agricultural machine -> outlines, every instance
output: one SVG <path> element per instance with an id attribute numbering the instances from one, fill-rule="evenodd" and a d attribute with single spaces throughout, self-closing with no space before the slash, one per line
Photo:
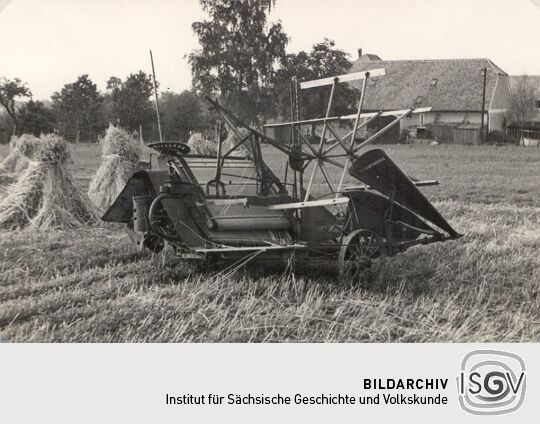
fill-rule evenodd
<path id="1" fill-rule="evenodd" d="M 413 246 L 456 239 L 460 237 L 417 187 L 437 184 L 437 181 L 418 181 L 407 176 L 383 150 L 373 149 L 359 155 L 359 151 L 411 114 L 428 112 L 428 108 L 369 113 L 362 112 L 367 79 L 385 76 L 385 69 L 380 69 L 299 83 L 291 82 L 291 122 L 266 125 L 264 133 L 253 128 L 207 95 L 206 99 L 238 142 L 225 150 L 221 130 L 217 136 L 217 155 L 191 155 L 189 146 L 182 143 L 161 142 L 150 145 L 160 156 L 151 169 L 137 171 L 103 217 L 104 221 L 125 223 L 138 247 L 157 251 L 167 244 L 173 247 L 178 256 L 187 260 L 224 260 L 240 266 L 254 259 L 301 261 L 306 264 L 329 260 L 338 265 L 340 281 L 361 282 L 367 278 L 374 263 L 402 252 Z M 325 86 L 330 88 L 325 118 L 300 120 L 300 91 Z M 337 85 L 359 80 L 362 88 L 355 115 L 332 117 L 331 112 Z M 359 140 L 358 133 L 380 116 L 393 117 L 390 123 Z M 263 158 L 263 154 L 271 156 L 272 163 L 283 163 L 281 179 Z M 354 185 L 346 185 L 352 176 Z M 349 132 L 342 133 L 345 125 Z"/>

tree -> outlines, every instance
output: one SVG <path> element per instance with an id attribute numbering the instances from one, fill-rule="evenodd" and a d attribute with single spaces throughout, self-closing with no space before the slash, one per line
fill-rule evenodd
<path id="1" fill-rule="evenodd" d="M 68 139 L 79 141 L 81 140 L 95 141 L 99 132 L 103 129 L 104 125 L 103 118 L 100 108 L 103 100 L 96 87 L 87 74 L 78 77 L 77 81 L 65 85 L 60 92 L 55 92 L 52 97 L 53 104 L 53 108 L 59 128 L 60 133 Z"/>
<path id="2" fill-rule="evenodd" d="M 199 131 L 205 128 L 206 124 L 201 106 L 201 101 L 197 95 L 192 91 L 186 90 L 179 94 L 173 93 L 164 93 L 161 97 L 160 107 L 162 115 L 162 122 L 167 140 L 177 140 L 183 142 L 187 142 L 191 131 Z"/>
<path id="3" fill-rule="evenodd" d="M 284 56 L 288 39 L 280 23 L 267 23 L 267 16 L 275 0 L 258 1 L 254 0 L 200 0 L 201 8 L 210 15 L 208 20 L 193 23 L 192 27 L 199 40 L 202 49 L 192 51 L 189 57 L 195 89 L 219 94 L 224 102 L 246 120 L 256 120 L 259 115 L 264 115 L 268 110 L 270 89 L 274 81 L 276 67 Z"/>
<path id="4" fill-rule="evenodd" d="M 323 78 L 348 73 L 352 65 L 349 54 L 335 47 L 335 42 L 326 38 L 322 42 L 314 44 L 310 52 L 301 51 L 295 54 L 289 54 L 285 57 L 277 74 L 277 79 L 273 92 L 273 97 L 278 109 L 279 118 L 288 118 L 290 114 L 290 82 L 292 77 L 297 77 L 301 81 Z M 320 87 L 301 92 L 300 99 L 303 118 L 312 118 L 324 116 L 329 96 L 329 87 Z M 352 113 L 355 109 L 355 103 L 360 93 L 346 84 L 339 84 L 335 92 L 333 106 L 331 113 L 335 115 L 341 115 Z"/>
<path id="5" fill-rule="evenodd" d="M 43 104 L 43 102 L 30 100 L 22 105 L 19 109 L 18 116 L 19 125 L 18 130 L 18 134 L 29 133 L 38 136 L 43 133 L 48 133 L 53 132 L 55 120 L 54 113 Z"/>
<path id="6" fill-rule="evenodd" d="M 7 113 L 0 109 L 0 144 L 4 144 L 9 142 L 11 137 L 13 134 L 13 122 Z"/>
<path id="7" fill-rule="evenodd" d="M 153 93 L 153 86 L 151 77 L 142 71 L 140 71 L 134 74 L 130 74 L 124 81 L 112 76 L 107 83 L 108 90 L 111 92 L 112 106 L 112 121 L 118 122 L 123 128 L 133 131 L 138 131 L 141 125 L 146 132 L 151 130 L 154 114 L 152 104 L 150 99 Z"/>
<path id="8" fill-rule="evenodd" d="M 516 78 L 515 83 L 512 88 L 511 97 L 511 106 L 510 113 L 513 119 L 519 123 L 520 127 L 523 127 L 528 114 L 534 109 L 535 103 L 540 96 L 540 89 L 534 84 L 534 80 L 527 75 L 523 75 Z"/>
<path id="9" fill-rule="evenodd" d="M 111 76 L 107 82 L 107 88 L 106 86 L 107 91 L 111 91 L 112 92 L 116 90 L 116 89 L 120 89 L 122 85 L 122 81 L 120 78 L 113 76 Z"/>
<path id="10" fill-rule="evenodd" d="M 5 109 L 13 123 L 13 134 L 17 133 L 18 117 L 17 119 L 16 98 L 31 97 L 31 90 L 18 78 L 12 80 L 2 77 L 0 80 L 0 103 Z"/>

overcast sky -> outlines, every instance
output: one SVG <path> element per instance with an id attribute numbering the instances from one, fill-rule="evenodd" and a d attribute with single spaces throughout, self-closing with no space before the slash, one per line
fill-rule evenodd
<path id="1" fill-rule="evenodd" d="M 102 91 L 109 76 L 123 77 L 140 69 L 150 72 L 148 49 L 153 48 L 157 76 L 163 90 L 181 91 L 191 86 L 190 70 L 185 55 L 198 46 L 191 29 L 191 23 L 204 17 L 197 0 L 0 0 L 0 76 L 18 77 L 27 82 L 37 99 L 47 98 L 64 84 L 75 80 L 78 75 L 88 73 Z M 327 37 L 335 40 L 338 47 L 348 51 L 355 58 L 359 47 L 384 59 L 415 59 L 488 57 L 509 74 L 540 74 L 540 5 L 540 0 L 278 0 L 271 19 L 281 19 L 290 40 L 288 50 L 292 52 L 310 48 L 312 44 Z"/>

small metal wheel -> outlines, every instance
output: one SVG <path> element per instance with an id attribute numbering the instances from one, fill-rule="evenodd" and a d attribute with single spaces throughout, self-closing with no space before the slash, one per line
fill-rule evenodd
<path id="1" fill-rule="evenodd" d="M 364 284 L 368 282 L 371 267 L 375 259 L 383 260 L 385 255 L 383 240 L 379 235 L 372 231 L 360 229 L 352 232 L 345 237 L 338 256 L 339 281 L 343 284 L 357 283 Z"/>

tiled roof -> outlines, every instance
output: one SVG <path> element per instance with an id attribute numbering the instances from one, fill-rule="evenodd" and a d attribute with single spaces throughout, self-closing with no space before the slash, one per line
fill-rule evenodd
<path id="1" fill-rule="evenodd" d="M 494 92 L 498 75 L 508 75 L 488 59 L 452 59 L 448 60 L 398 60 L 394 61 L 378 60 L 365 61 L 359 60 L 354 63 L 351 72 L 363 71 L 379 68 L 385 68 L 387 75 L 368 80 L 364 106 L 364 110 L 391 110 L 412 107 L 432 107 L 434 111 L 480 111 L 482 104 L 483 82 L 482 72 L 484 67 L 488 68 L 486 87 L 486 109 L 488 109 Z"/>
<path id="2" fill-rule="evenodd" d="M 378 60 L 382 60 L 380 57 L 374 54 L 363 54 L 358 60 L 362 62 L 369 61 Z"/>

